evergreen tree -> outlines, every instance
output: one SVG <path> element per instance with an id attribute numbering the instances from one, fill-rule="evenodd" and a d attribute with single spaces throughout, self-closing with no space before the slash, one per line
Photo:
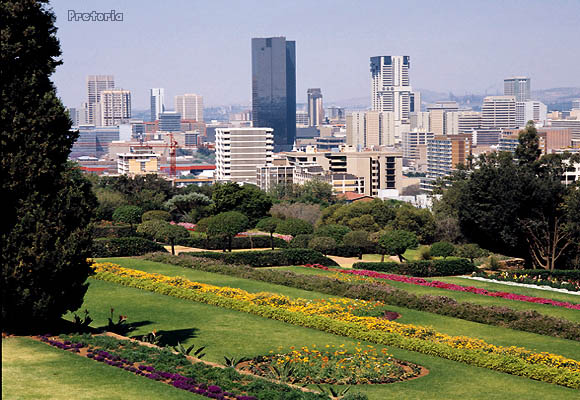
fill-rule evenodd
<path id="1" fill-rule="evenodd" d="M 2 82 L 0 161 L 2 167 L 0 182 L 4 208 L 0 232 L 1 256 L 2 316 L 4 327 L 10 329 L 31 328 L 45 322 L 57 320 L 63 313 L 77 309 L 82 303 L 87 287 L 85 282 L 90 272 L 88 260 L 91 242 L 90 223 L 96 203 L 90 184 L 67 159 L 78 133 L 70 131 L 71 122 L 49 77 L 61 62 L 59 58 L 61 54 L 56 32 L 54 14 L 45 6 L 44 1 L 22 0 L 18 1 L 3 1 L 0 6 L 2 25 L 2 50 L 1 54 Z"/>

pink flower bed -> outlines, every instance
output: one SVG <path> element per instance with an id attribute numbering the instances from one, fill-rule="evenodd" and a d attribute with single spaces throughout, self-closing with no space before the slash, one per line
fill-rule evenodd
<path id="1" fill-rule="evenodd" d="M 176 224 L 173 220 L 169 223 L 173 225 L 178 225 L 183 227 L 190 231 L 195 231 L 196 224 L 184 222 L 180 222 Z"/>
<path id="2" fill-rule="evenodd" d="M 389 280 L 442 289 L 465 292 L 494 297 L 540 304 L 545 304 L 577 310 L 580 310 L 580 304 L 575 304 L 543 298 L 498 291 L 492 291 L 471 286 L 463 286 L 437 281 L 428 281 L 422 278 L 412 277 L 392 274 L 388 274 L 365 270 L 345 270 L 334 268 L 325 267 L 319 264 L 306 264 L 305 267 L 314 268 L 342 273 Z"/>

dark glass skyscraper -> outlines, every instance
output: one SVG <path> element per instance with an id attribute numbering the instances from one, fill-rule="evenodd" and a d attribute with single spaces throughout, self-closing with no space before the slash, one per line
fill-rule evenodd
<path id="1" fill-rule="evenodd" d="M 286 41 L 285 37 L 275 37 L 271 38 L 252 38 L 252 97 L 253 127 L 269 127 L 274 129 L 274 151 L 290 151 L 293 145 L 296 135 L 296 68 L 295 41 Z"/>

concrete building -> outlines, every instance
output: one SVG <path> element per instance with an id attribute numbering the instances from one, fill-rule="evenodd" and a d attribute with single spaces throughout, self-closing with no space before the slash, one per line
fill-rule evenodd
<path id="1" fill-rule="evenodd" d="M 252 114 L 253 128 L 272 128 L 274 133 L 274 144 L 277 151 L 283 150 L 287 151 L 291 149 L 296 139 L 296 60 L 295 41 L 287 41 L 285 37 L 272 37 L 268 38 L 252 38 Z"/>
<path id="2" fill-rule="evenodd" d="M 358 149 L 369 148 L 381 146 L 393 146 L 401 140 L 398 136 L 397 123 L 394 112 L 365 111 L 367 112 L 354 112 L 347 115 L 346 134 L 346 141 L 347 145 L 352 146 Z"/>
<path id="3" fill-rule="evenodd" d="M 458 111 L 458 106 L 457 102 L 453 101 L 440 101 L 436 103 L 428 106 L 427 110 L 429 114 L 429 130 L 437 135 L 442 135 L 446 134 L 447 130 L 447 113 L 452 112 Z"/>
<path id="4" fill-rule="evenodd" d="M 155 121 L 159 119 L 159 114 L 165 111 L 164 88 L 152 88 L 149 90 L 150 94 L 150 120 Z"/>
<path id="5" fill-rule="evenodd" d="M 181 95 L 175 96 L 174 103 L 175 107 L 175 111 L 180 114 L 182 119 L 187 120 L 193 120 L 203 122 L 203 98 L 201 95 L 193 94 L 185 94 Z"/>
<path id="6" fill-rule="evenodd" d="M 175 111 L 166 111 L 159 114 L 159 123 L 158 127 L 159 131 L 166 132 L 181 132 L 181 122 L 182 118 L 181 114 Z"/>
<path id="7" fill-rule="evenodd" d="M 261 165 L 257 166 L 257 179 L 256 184 L 262 191 L 268 191 L 277 185 L 289 185 L 293 184 L 295 166 L 285 165 L 279 165 L 271 164 L 269 165 Z"/>
<path id="8" fill-rule="evenodd" d="M 86 124 L 99 126 L 103 125 L 100 120 L 101 114 L 98 109 L 98 104 L 101 100 L 101 92 L 105 90 L 110 90 L 115 88 L 114 75 L 89 75 L 87 78 L 87 119 Z"/>
<path id="9" fill-rule="evenodd" d="M 415 129 L 407 132 L 403 132 L 402 140 L 403 160 L 404 165 L 417 167 L 417 162 L 422 158 L 421 150 L 426 148 L 429 140 L 433 139 L 435 135 L 431 132 L 419 129 Z"/>
<path id="10" fill-rule="evenodd" d="M 539 144 L 543 154 L 549 154 L 557 152 L 559 150 L 570 148 L 572 147 L 572 131 L 568 128 L 542 127 L 544 128 L 537 128 L 537 132 L 539 137 Z M 508 130 L 504 131 L 499 140 L 499 146 L 498 150 L 514 152 L 519 143 L 518 139 L 520 130 L 516 129 L 517 130 Z"/>
<path id="11" fill-rule="evenodd" d="M 437 180 L 448 176 L 455 170 L 458 164 L 465 164 L 472 152 L 471 135 L 467 134 L 459 135 L 438 135 L 428 141 L 427 146 L 427 177 L 421 181 L 421 189 L 428 191 L 432 191 Z"/>
<path id="12" fill-rule="evenodd" d="M 272 166 L 274 143 L 273 129 L 269 128 L 216 128 L 216 181 L 230 181 L 240 183 L 257 183 L 257 166 Z"/>
<path id="13" fill-rule="evenodd" d="M 516 119 L 516 100 L 515 96 L 489 96 L 484 98 L 482 109 L 482 128 L 487 129 L 499 128 L 508 129 L 517 128 Z"/>
<path id="14" fill-rule="evenodd" d="M 120 135 L 118 126 L 104 127 L 96 127 L 93 125 L 80 125 L 78 128 L 79 136 L 73 145 L 69 158 L 74 159 L 85 156 L 100 158 L 108 153 L 110 144 L 115 141 L 119 141 Z"/>
<path id="15" fill-rule="evenodd" d="M 535 124 L 545 125 L 547 120 L 547 107 L 544 103 L 537 101 L 526 101 L 524 102 L 516 102 L 516 125 L 521 128 L 525 127 L 528 121 L 534 121 Z"/>
<path id="16" fill-rule="evenodd" d="M 308 104 L 308 125 L 312 127 L 314 126 L 318 127 L 322 125 L 325 119 L 324 117 L 323 98 L 320 88 L 311 88 L 307 90 Z"/>
<path id="17" fill-rule="evenodd" d="M 131 117 L 131 92 L 127 90 L 117 89 L 113 89 L 109 90 L 103 90 L 100 94 L 99 108 L 101 113 L 100 122 L 100 126 L 114 126 L 122 124 L 129 124 Z"/>
<path id="18" fill-rule="evenodd" d="M 307 111 L 296 111 L 296 123 L 297 127 L 308 127 L 309 125 L 309 116 Z"/>
<path id="19" fill-rule="evenodd" d="M 574 99 L 572 102 L 572 110 L 576 110 L 580 109 L 580 99 Z"/>
<path id="20" fill-rule="evenodd" d="M 345 110 L 344 108 L 335 106 L 331 106 L 326 109 L 325 114 L 326 118 L 330 120 L 332 122 L 341 122 L 345 120 L 346 116 Z"/>
<path id="21" fill-rule="evenodd" d="M 412 87 L 410 85 L 409 73 L 410 61 L 410 56 L 377 56 L 370 58 L 371 86 L 371 108 L 373 111 L 386 112 L 394 112 L 396 121 L 408 120 L 410 112 L 420 111 L 420 103 L 416 110 L 415 100 L 411 108 Z"/>
<path id="22" fill-rule="evenodd" d="M 458 115 L 458 134 L 470 133 L 481 128 L 481 123 L 482 119 L 481 112 L 473 111 L 460 111 Z"/>
<path id="23" fill-rule="evenodd" d="M 514 96 L 517 102 L 523 102 L 527 101 L 531 99 L 531 80 L 529 77 L 517 76 L 504 79 L 504 96 Z"/>
<path id="24" fill-rule="evenodd" d="M 130 152 L 117 154 L 118 173 L 124 175 L 128 175 L 132 176 L 146 174 L 157 174 L 159 170 L 159 155 L 146 146 L 142 147 L 133 147 Z"/>
<path id="25" fill-rule="evenodd" d="M 430 131 L 430 116 L 429 112 L 412 112 L 409 119 L 410 121 L 410 130 L 418 129 L 423 130 Z"/>
<path id="26" fill-rule="evenodd" d="M 580 140 L 580 119 L 555 119 L 549 121 L 550 126 L 554 128 L 569 128 L 572 134 L 572 138 L 576 140 Z"/>

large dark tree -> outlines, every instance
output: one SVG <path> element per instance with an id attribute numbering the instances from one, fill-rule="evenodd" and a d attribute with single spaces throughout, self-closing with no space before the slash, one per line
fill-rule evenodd
<path id="1" fill-rule="evenodd" d="M 218 214 L 223 212 L 236 211 L 241 213 L 248 217 L 249 223 L 253 226 L 261 219 L 268 216 L 268 212 L 272 206 L 272 200 L 267 194 L 254 185 L 248 184 L 241 186 L 234 182 L 229 182 L 216 185 L 212 195 L 213 205 L 213 213 Z"/>
<path id="2" fill-rule="evenodd" d="M 3 214 L 0 222 L 2 307 L 3 327 L 8 329 L 31 328 L 45 322 L 56 320 L 65 312 L 76 309 L 81 305 L 87 288 L 85 281 L 89 275 L 90 223 L 96 202 L 89 183 L 67 159 L 77 133 L 70 131 L 71 123 L 49 77 L 61 62 L 59 58 L 61 54 L 52 12 L 47 9 L 43 1 L 21 0 L 17 1 L 1 1 L 0 10 L 2 23 L 1 44 L 2 93 L 1 112 L 0 181 L 3 204 Z"/>

